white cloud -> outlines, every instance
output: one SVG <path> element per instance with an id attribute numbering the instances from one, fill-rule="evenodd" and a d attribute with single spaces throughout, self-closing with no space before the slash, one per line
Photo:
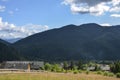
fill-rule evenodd
<path id="1" fill-rule="evenodd" d="M 104 26 L 108 26 L 106 27 L 113 26 L 108 23 L 104 23 L 99 25 Z"/>
<path id="2" fill-rule="evenodd" d="M 0 12 L 4 12 L 6 7 L 1 5 L 0 6 Z"/>
<path id="3" fill-rule="evenodd" d="M 117 6 L 112 8 L 111 7 L 110 12 L 120 12 L 120 7 Z"/>
<path id="4" fill-rule="evenodd" d="M 61 3 L 68 6 L 70 6 L 72 12 L 74 13 L 78 13 L 83 14 L 90 13 L 92 15 L 96 15 L 97 16 L 102 15 L 107 12 L 113 12 L 111 13 L 116 12 L 120 12 L 120 0 L 65 0 Z"/>
<path id="5" fill-rule="evenodd" d="M 120 18 L 120 14 L 112 14 L 111 17 L 113 17 Z"/>
<path id="6" fill-rule="evenodd" d="M 43 25 L 45 26 L 39 25 L 29 24 L 21 26 L 17 26 L 13 24 L 11 24 L 7 22 L 3 22 L 1 16 L 0 18 L 0 38 L 5 39 L 19 38 L 23 38 L 31 35 L 36 33 L 44 31 L 49 29 L 50 28 L 46 25 Z"/>

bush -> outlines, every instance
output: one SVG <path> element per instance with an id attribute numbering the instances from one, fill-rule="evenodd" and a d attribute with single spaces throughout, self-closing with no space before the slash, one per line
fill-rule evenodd
<path id="1" fill-rule="evenodd" d="M 57 64 L 53 64 L 55 65 L 52 65 L 51 71 L 56 72 L 62 72 L 62 68 Z"/>
<path id="2" fill-rule="evenodd" d="M 116 76 L 118 78 L 120 78 L 120 73 L 117 73 Z"/>
<path id="3" fill-rule="evenodd" d="M 97 64 L 96 63 L 94 71 L 100 71 L 101 70 L 99 65 Z"/>
<path id="4" fill-rule="evenodd" d="M 76 74 L 80 73 L 76 70 L 72 73 Z"/>
<path id="5" fill-rule="evenodd" d="M 90 71 L 86 71 L 86 74 L 89 74 Z"/>
<path id="6" fill-rule="evenodd" d="M 67 71 L 63 69 L 60 71 L 64 73 Z"/>
<path id="7" fill-rule="evenodd" d="M 104 73 L 101 71 L 97 71 L 97 75 L 98 74 L 102 75 Z"/>
<path id="8" fill-rule="evenodd" d="M 67 71 L 71 73 L 72 71 L 73 70 L 69 70 Z"/>
<path id="9" fill-rule="evenodd" d="M 110 65 L 110 68 L 113 73 L 120 73 L 120 61 L 118 61 L 114 62 L 114 63 Z"/>
<path id="10" fill-rule="evenodd" d="M 81 69 L 80 71 L 79 69 L 79 73 L 82 73 Z"/>
<path id="11" fill-rule="evenodd" d="M 109 73 L 109 77 L 113 77 L 115 75 L 113 73 Z"/>
<path id="12" fill-rule="evenodd" d="M 104 72 L 103 76 L 104 75 L 105 76 L 109 76 L 109 73 L 108 72 Z"/>
<path id="13" fill-rule="evenodd" d="M 44 69 L 48 71 L 51 71 L 52 67 L 52 65 L 48 63 L 47 62 L 44 66 Z"/>

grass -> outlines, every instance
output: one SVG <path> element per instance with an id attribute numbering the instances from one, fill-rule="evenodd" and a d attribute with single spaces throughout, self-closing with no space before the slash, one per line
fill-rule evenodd
<path id="1" fill-rule="evenodd" d="M 79 74 L 78 72 L 78 74 L 68 73 L 58 73 L 44 72 L 40 72 L 38 73 L 0 73 L 0 80 L 120 80 L 119 78 L 111 77 L 109 77 L 101 75 L 93 74 L 91 73 L 87 75 L 88 74 L 83 73 Z"/>

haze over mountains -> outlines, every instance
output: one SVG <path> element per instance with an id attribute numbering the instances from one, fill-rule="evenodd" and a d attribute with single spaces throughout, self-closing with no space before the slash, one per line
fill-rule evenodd
<path id="1" fill-rule="evenodd" d="M 19 40 L 23 39 L 21 38 L 15 38 L 11 39 L 3 39 L 6 41 L 10 43 L 14 43 Z"/>
<path id="2" fill-rule="evenodd" d="M 86 60 L 116 60 L 120 59 L 120 26 L 111 26 L 109 27 L 105 26 L 101 26 L 97 24 L 91 23 L 89 24 L 84 24 L 79 26 L 73 25 L 68 25 L 57 29 L 53 29 L 39 33 L 33 35 L 15 42 L 15 43 L 11 45 L 18 50 L 19 54 L 24 56 L 27 60 L 39 60 L 51 61 L 55 61 L 74 60 L 78 60 L 82 59 Z"/>

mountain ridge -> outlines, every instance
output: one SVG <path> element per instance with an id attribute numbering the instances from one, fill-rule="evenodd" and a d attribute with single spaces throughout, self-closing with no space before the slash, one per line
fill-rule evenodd
<path id="1" fill-rule="evenodd" d="M 115 60 L 120 59 L 120 53 L 119 55 L 120 49 L 119 51 L 120 44 L 119 39 L 120 41 L 120 35 L 117 34 L 120 34 L 120 27 L 118 26 L 108 27 L 102 26 L 92 23 L 90 24 L 84 24 L 79 26 L 73 25 L 69 25 L 59 28 L 46 31 L 39 33 L 33 35 L 18 41 L 13 44 L 21 53 L 21 54 L 26 56 L 28 59 L 35 60 L 56 60 L 77 60 L 81 59 L 96 60 Z M 112 55 L 109 55 L 110 54 Z"/>
<path id="2" fill-rule="evenodd" d="M 22 60 L 22 57 L 16 49 L 9 43 L 1 39 L 0 40 L 0 62 L 4 61 L 8 61 L 9 59 L 9 61 L 16 60 Z"/>

